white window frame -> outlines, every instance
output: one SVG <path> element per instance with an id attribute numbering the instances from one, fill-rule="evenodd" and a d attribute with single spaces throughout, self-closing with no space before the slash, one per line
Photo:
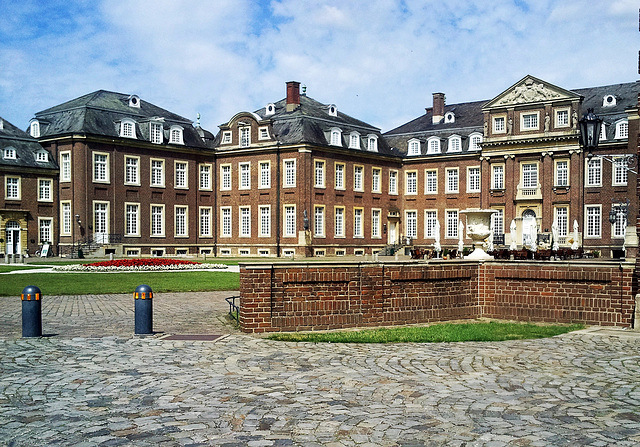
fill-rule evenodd
<path id="1" fill-rule="evenodd" d="M 342 130 L 338 128 L 335 127 L 330 129 L 330 145 L 335 146 L 342 146 Z"/>
<path id="2" fill-rule="evenodd" d="M 213 169 L 213 165 L 208 163 L 200 163 L 198 168 L 199 176 L 199 190 L 204 191 L 212 191 L 212 176 L 211 174 Z"/>
<path id="3" fill-rule="evenodd" d="M 625 118 L 625 120 L 621 120 L 616 123 L 615 134 L 615 139 L 627 139 L 629 135 L 628 128 L 628 122 Z"/>
<path id="4" fill-rule="evenodd" d="M 258 129 L 258 139 L 261 140 L 266 140 L 270 139 L 268 126 L 260 126 Z"/>
<path id="5" fill-rule="evenodd" d="M 296 159 L 283 159 L 283 173 L 284 171 L 283 180 L 283 188 L 295 188 L 296 186 L 297 176 Z"/>
<path id="6" fill-rule="evenodd" d="M 165 237 L 166 233 L 165 226 L 165 215 L 166 217 L 165 208 L 165 204 L 150 203 L 150 215 L 149 213 L 150 220 L 150 237 Z M 155 221 L 158 216 L 160 218 L 157 222 Z"/>
<path id="7" fill-rule="evenodd" d="M 259 171 L 259 184 L 258 189 L 267 189 L 271 187 L 271 162 L 268 160 L 258 161 Z"/>
<path id="8" fill-rule="evenodd" d="M 187 161 L 179 160 L 174 160 L 174 189 L 188 189 L 188 179 L 189 165 Z"/>
<path id="9" fill-rule="evenodd" d="M 364 165 L 354 165 L 353 178 L 353 187 L 354 191 L 360 192 L 364 192 Z"/>
<path id="10" fill-rule="evenodd" d="M 521 184 L 522 188 L 527 189 L 533 189 L 538 188 L 540 180 L 540 168 L 538 162 L 524 161 L 520 163 L 521 173 Z M 529 168 L 527 167 L 535 167 L 535 169 Z"/>
<path id="11" fill-rule="evenodd" d="M 48 152 L 43 149 L 42 150 L 38 150 L 35 154 L 35 158 L 36 162 L 43 163 L 45 163 L 49 161 L 48 155 L 49 156 Z"/>
<path id="12" fill-rule="evenodd" d="M 445 209 L 445 233 L 444 237 L 447 239 L 458 239 L 459 213 L 459 209 Z"/>
<path id="13" fill-rule="evenodd" d="M 134 186 L 140 186 L 140 157 L 134 156 L 124 155 L 124 184 Z M 135 163 L 131 166 L 128 161 L 134 161 Z"/>
<path id="14" fill-rule="evenodd" d="M 378 139 L 377 135 L 369 134 L 367 137 L 367 150 L 373 152 L 378 152 Z"/>
<path id="15" fill-rule="evenodd" d="M 626 186 L 628 183 L 628 170 L 627 168 L 626 157 L 615 156 L 611 158 L 613 159 L 612 168 L 612 186 Z"/>
<path id="16" fill-rule="evenodd" d="M 319 160 L 315 159 L 314 162 L 314 188 L 325 188 L 326 186 L 325 182 L 326 176 L 326 160 Z"/>
<path id="17" fill-rule="evenodd" d="M 174 205 L 174 237 L 179 238 L 189 238 L 189 207 L 186 205 Z"/>
<path id="18" fill-rule="evenodd" d="M 462 150 L 462 140 L 460 136 L 456 135 L 453 135 L 449 137 L 448 142 L 448 152 L 454 152 L 454 153 L 463 151 Z"/>
<path id="19" fill-rule="evenodd" d="M 585 187 L 598 187 L 602 186 L 603 171 L 602 166 L 602 158 L 598 157 L 593 157 L 593 158 L 585 160 L 586 167 L 585 168 Z"/>
<path id="20" fill-rule="evenodd" d="M 570 127 L 570 108 L 563 108 L 561 109 L 555 109 L 555 128 L 566 128 Z"/>
<path id="21" fill-rule="evenodd" d="M 30 124 L 30 136 L 34 138 L 39 138 L 40 136 L 40 125 L 39 121 L 35 120 L 32 120 Z"/>
<path id="22" fill-rule="evenodd" d="M 72 231 L 72 210 L 71 201 L 67 200 L 60 202 L 60 236 L 70 236 Z"/>
<path id="23" fill-rule="evenodd" d="M 625 217 L 623 213 L 617 213 L 615 222 L 611 226 L 611 239 L 624 239 L 626 234 L 627 219 Z M 626 204 L 620 203 L 613 203 L 612 206 L 617 206 L 624 205 Z"/>
<path id="24" fill-rule="evenodd" d="M 283 204 L 283 237 L 297 237 L 297 227 L 296 208 L 296 204 Z"/>
<path id="25" fill-rule="evenodd" d="M 21 200 L 21 177 L 13 175 L 5 175 L 5 200 Z M 11 186 L 8 184 L 11 183 Z"/>
<path id="26" fill-rule="evenodd" d="M 405 195 L 417 195 L 418 189 L 418 175 L 417 170 L 411 170 L 409 171 L 405 171 Z"/>
<path id="27" fill-rule="evenodd" d="M 481 170 L 480 166 L 468 166 L 467 169 L 467 193 L 479 193 L 481 190 Z"/>
<path id="28" fill-rule="evenodd" d="M 524 112 L 520 114 L 521 130 L 524 131 L 534 131 L 540 129 L 540 112 Z"/>
<path id="29" fill-rule="evenodd" d="M 52 217 L 38 217 L 38 236 L 39 244 L 52 243 L 53 241 L 53 235 L 54 223 Z"/>
<path id="30" fill-rule="evenodd" d="M 321 238 L 326 238 L 326 209 L 325 205 L 314 205 L 314 237 Z"/>
<path id="31" fill-rule="evenodd" d="M 424 174 L 425 174 L 424 187 L 424 194 L 429 195 L 438 194 L 438 168 L 434 169 L 425 169 Z"/>
<path id="32" fill-rule="evenodd" d="M 228 191 L 232 189 L 232 164 L 221 164 L 220 167 L 220 191 Z"/>
<path id="33" fill-rule="evenodd" d="M 4 148 L 4 151 L 3 158 L 13 160 L 17 159 L 17 153 L 15 148 L 11 146 Z"/>
<path id="34" fill-rule="evenodd" d="M 364 238 L 364 207 L 353 207 L 353 238 L 356 239 Z"/>
<path id="35" fill-rule="evenodd" d="M 149 130 L 150 142 L 154 144 L 162 144 L 164 140 L 164 136 L 163 125 L 160 121 L 150 121 L 149 126 Z"/>
<path id="36" fill-rule="evenodd" d="M 150 186 L 164 188 L 165 186 L 165 159 L 151 158 L 149 164 L 150 162 Z M 154 166 L 154 162 L 158 164 L 157 166 Z M 159 175 L 159 179 L 157 178 Z"/>
<path id="37" fill-rule="evenodd" d="M 271 205 L 259 205 L 259 218 L 260 220 L 258 237 L 271 237 Z"/>
<path id="38" fill-rule="evenodd" d="M 424 209 L 424 239 L 435 239 L 435 234 L 436 224 L 438 217 L 438 213 L 437 209 Z"/>
<path id="39" fill-rule="evenodd" d="M 398 195 L 398 170 L 393 169 L 389 171 L 389 194 L 392 195 Z"/>
<path id="40" fill-rule="evenodd" d="M 491 164 L 491 171 L 492 174 L 491 179 L 491 189 L 497 190 L 501 190 L 505 189 L 505 164 Z"/>
<path id="41" fill-rule="evenodd" d="M 506 127 L 506 123 L 507 119 L 505 114 L 500 116 L 493 116 L 492 119 L 492 133 L 497 134 L 506 134 L 507 130 Z"/>
<path id="42" fill-rule="evenodd" d="M 345 180 L 346 164 L 339 162 L 335 162 L 334 167 L 334 189 L 339 190 L 345 190 Z"/>
<path id="43" fill-rule="evenodd" d="M 38 197 L 37 202 L 53 202 L 53 179 L 49 178 L 37 178 L 38 186 Z"/>
<path id="44" fill-rule="evenodd" d="M 92 152 L 93 170 L 93 183 L 110 183 L 110 154 L 105 152 L 99 152 L 96 151 Z M 97 157 L 104 157 L 104 160 L 97 161 Z M 103 170 L 99 169 L 103 166 Z"/>
<path id="45" fill-rule="evenodd" d="M 418 225 L 418 221 L 417 214 L 418 216 L 418 211 L 414 209 L 409 210 L 405 210 L 405 236 L 409 237 L 413 239 L 417 239 L 418 235 L 417 229 Z"/>
<path id="46" fill-rule="evenodd" d="M 421 154 L 420 143 L 421 142 L 417 139 L 413 138 L 408 141 L 408 145 L 407 154 L 409 156 L 416 156 Z"/>
<path id="47" fill-rule="evenodd" d="M 251 162 L 240 162 L 238 165 L 238 190 L 247 190 L 251 189 Z"/>
<path id="48" fill-rule="evenodd" d="M 559 187 L 566 187 L 570 186 L 570 159 L 558 159 L 554 161 L 554 186 Z"/>
<path id="49" fill-rule="evenodd" d="M 371 213 L 371 239 L 381 239 L 382 237 L 381 229 L 382 221 L 382 210 L 379 208 L 372 208 Z"/>
<path id="50" fill-rule="evenodd" d="M 360 135 L 359 133 L 354 131 L 350 133 L 349 140 L 349 148 L 358 149 L 360 149 Z"/>
<path id="51" fill-rule="evenodd" d="M 381 188 L 382 176 L 382 169 L 378 167 L 372 167 L 372 184 L 371 188 L 373 193 L 380 193 L 382 192 Z"/>
<path id="52" fill-rule="evenodd" d="M 183 135 L 184 128 L 180 126 L 176 125 L 172 125 L 170 128 L 169 136 L 170 135 L 169 143 L 174 144 L 178 144 L 182 145 L 184 144 Z"/>
<path id="53" fill-rule="evenodd" d="M 223 131 L 222 135 L 221 144 L 231 144 L 232 142 L 232 131 L 228 130 L 227 131 Z"/>
<path id="54" fill-rule="evenodd" d="M 119 136 L 124 138 L 137 139 L 136 132 L 136 123 L 134 120 L 127 118 L 123 118 L 120 124 L 120 129 Z"/>
<path id="55" fill-rule="evenodd" d="M 199 206 L 199 233 L 200 237 L 213 237 L 212 225 L 213 221 L 213 208 L 209 206 Z"/>
<path id="56" fill-rule="evenodd" d="M 481 150 L 481 144 L 483 141 L 483 136 L 479 133 L 473 133 L 469 135 L 469 146 L 468 150 L 471 151 L 477 151 Z"/>
<path id="57" fill-rule="evenodd" d="M 239 206 L 239 223 L 238 228 L 239 234 L 237 235 L 241 238 L 250 238 L 252 233 L 251 208 L 250 206 Z"/>
<path id="58" fill-rule="evenodd" d="M 345 206 L 334 206 L 334 238 L 345 238 Z"/>
<path id="59" fill-rule="evenodd" d="M 568 237 L 569 233 L 569 215 L 570 210 L 568 205 L 554 205 L 554 221 L 556 221 L 558 225 L 558 238 L 564 238 Z M 559 210 L 566 210 L 562 212 Z"/>
<path id="60" fill-rule="evenodd" d="M 141 237 L 140 228 L 140 203 L 130 202 L 124 202 L 124 237 Z M 131 219 L 132 215 L 134 218 L 133 222 Z"/>
<path id="61" fill-rule="evenodd" d="M 60 154 L 60 182 L 71 182 L 71 151 L 61 151 Z"/>
<path id="62" fill-rule="evenodd" d="M 239 146 L 242 148 L 246 148 L 251 146 L 251 126 L 241 126 L 238 128 L 239 136 Z"/>
<path id="63" fill-rule="evenodd" d="M 445 193 L 450 194 L 455 193 L 459 193 L 459 168 L 445 168 Z M 455 179 L 455 185 L 452 183 Z"/>
<path id="64" fill-rule="evenodd" d="M 602 205 L 598 204 L 590 204 L 585 206 L 585 216 L 584 229 L 585 239 L 600 239 L 602 236 Z"/>
<path id="65" fill-rule="evenodd" d="M 427 154 L 440 154 L 441 152 L 441 141 L 439 137 L 434 136 L 427 139 Z"/>
<path id="66" fill-rule="evenodd" d="M 232 207 L 228 206 L 223 206 L 225 207 L 220 207 L 220 238 L 231 238 L 233 234 L 233 228 Z"/>

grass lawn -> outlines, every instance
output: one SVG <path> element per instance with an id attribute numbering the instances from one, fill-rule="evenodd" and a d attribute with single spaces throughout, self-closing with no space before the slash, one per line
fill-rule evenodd
<path id="1" fill-rule="evenodd" d="M 387 343 L 410 342 L 418 343 L 439 342 L 498 341 L 543 338 L 549 337 L 585 328 L 584 325 L 577 324 L 571 325 L 539 325 L 528 323 L 490 322 L 471 322 L 469 323 L 450 323 L 436 324 L 429 326 L 419 326 L 350 331 L 327 332 L 317 333 L 281 333 L 270 335 L 268 339 L 283 341 L 326 343 Z"/>
<path id="2" fill-rule="evenodd" d="M 16 264 L 18 265 L 0 265 L 0 273 L 11 272 L 11 271 L 22 270 L 26 270 L 37 269 L 46 268 L 45 266 L 41 266 L 33 265 L 35 266 Z"/>
<path id="3" fill-rule="evenodd" d="M 133 293 L 139 284 L 148 284 L 154 292 L 187 292 L 233 290 L 239 290 L 239 274 L 231 272 L 161 272 L 107 273 L 35 273 L 30 273 L 3 275 L 0 279 L 0 296 L 19 296 L 27 285 L 33 285 L 40 288 L 44 296 L 95 294 Z"/>

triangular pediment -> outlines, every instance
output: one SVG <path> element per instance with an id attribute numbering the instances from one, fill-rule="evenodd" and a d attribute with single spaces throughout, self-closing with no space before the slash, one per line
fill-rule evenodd
<path id="1" fill-rule="evenodd" d="M 530 75 L 528 75 L 484 105 L 483 110 L 487 111 L 491 109 L 522 105 L 571 100 L 579 100 L 580 96 L 575 93 L 546 82 Z"/>

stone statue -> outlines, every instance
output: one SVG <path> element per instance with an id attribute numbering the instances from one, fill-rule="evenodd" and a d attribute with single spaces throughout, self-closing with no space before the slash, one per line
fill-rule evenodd
<path id="1" fill-rule="evenodd" d="M 577 129 L 578 121 L 578 116 L 576 111 L 574 110 L 573 109 L 572 116 L 572 127 L 575 131 Z"/>
<path id="2" fill-rule="evenodd" d="M 484 136 L 487 137 L 488 135 L 488 122 L 486 121 L 484 121 Z"/>
<path id="3" fill-rule="evenodd" d="M 547 132 L 550 130 L 550 117 L 548 112 L 547 111 L 544 121 L 544 131 Z"/>
<path id="4" fill-rule="evenodd" d="M 512 118 L 509 118 L 507 125 L 507 132 L 510 136 L 512 133 L 513 126 L 513 122 Z"/>

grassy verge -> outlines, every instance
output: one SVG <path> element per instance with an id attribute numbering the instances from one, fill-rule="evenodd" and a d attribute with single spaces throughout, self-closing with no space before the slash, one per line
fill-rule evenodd
<path id="1" fill-rule="evenodd" d="M 581 324 L 568 325 L 539 325 L 527 323 L 492 322 L 473 322 L 471 323 L 451 323 L 437 324 L 425 327 L 420 326 L 372 329 L 368 330 L 313 333 L 282 333 L 274 334 L 268 337 L 273 340 L 302 342 L 331 343 L 388 343 L 411 342 L 415 343 L 481 341 L 497 341 L 545 338 L 585 328 Z"/>
<path id="2" fill-rule="evenodd" d="M 155 293 L 162 292 L 189 292 L 231 290 L 239 290 L 239 274 L 230 272 L 146 272 L 124 273 L 34 273 L 3 275 L 0 282 L 0 296 L 19 296 L 24 288 L 30 284 L 40 288 L 44 296 L 94 294 L 133 293 L 139 284 L 148 284 Z"/>
<path id="3" fill-rule="evenodd" d="M 47 268 L 43 266 L 37 266 L 23 265 L 19 264 L 17 265 L 0 265 L 0 273 L 4 273 L 13 271 L 22 270 L 35 270 L 43 268 Z"/>

